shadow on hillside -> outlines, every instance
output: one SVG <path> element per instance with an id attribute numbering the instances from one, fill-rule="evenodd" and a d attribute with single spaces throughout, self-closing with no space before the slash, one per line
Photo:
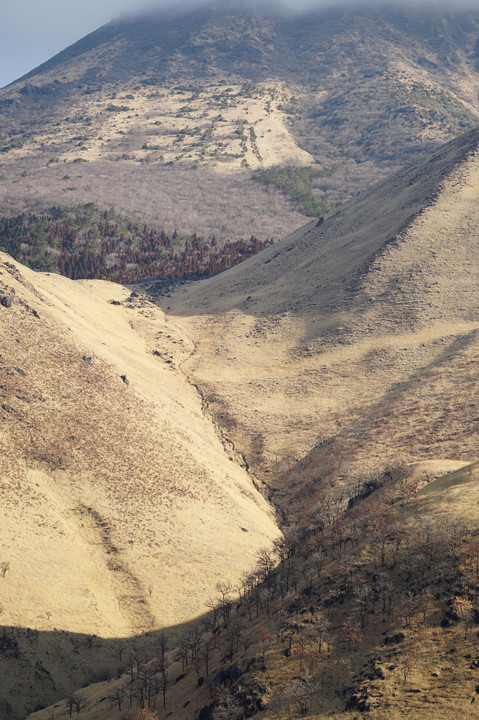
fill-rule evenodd
<path id="1" fill-rule="evenodd" d="M 361 280 L 387 245 L 398 241 L 406 229 L 440 194 L 443 180 L 468 157 L 477 145 L 478 131 L 474 130 L 432 152 L 425 161 L 405 168 L 369 189 L 328 216 L 323 222 L 314 220 L 285 237 L 281 242 L 210 278 L 188 282 L 185 294 L 182 282 L 160 280 L 142 281 L 141 286 L 144 292 L 166 312 L 181 315 L 219 315 L 235 309 L 256 317 L 271 318 L 287 312 L 299 317 L 330 324 L 336 313 L 355 312 L 369 308 L 370 299 L 361 292 Z"/>
<path id="2" fill-rule="evenodd" d="M 42 631 L 5 625 L 0 627 L 0 719 L 5 720 L 19 720 L 33 713 L 58 702 L 83 687 L 113 679 L 159 656 L 162 638 L 166 637 L 168 650 L 174 650 L 188 631 L 208 618 L 204 615 L 181 624 L 152 631 L 132 637 L 108 638 L 60 630 Z M 172 675 L 168 680 L 173 684 L 176 678 Z"/>
<path id="3" fill-rule="evenodd" d="M 337 435 L 321 440 L 290 469 L 275 479 L 271 497 L 276 505 L 296 511 L 303 516 L 304 507 L 313 510 L 326 480 L 341 476 L 347 467 L 357 459 L 366 457 L 380 442 L 383 466 L 401 459 L 410 462 L 437 457 L 473 461 L 477 459 L 477 430 L 471 434 L 472 420 L 479 415 L 479 405 L 468 389 L 471 380 L 468 369 L 472 361 L 463 357 L 464 353 L 479 342 L 479 330 L 474 330 L 451 340 L 433 360 L 414 370 L 406 380 L 392 384 L 376 402 L 365 410 L 360 419 L 354 414 L 346 421 Z M 443 370 L 447 376 L 454 372 L 454 385 L 450 379 L 445 395 L 435 392 L 435 381 L 439 379 Z M 461 456 L 456 458 L 455 435 L 463 429 L 470 442 L 468 446 L 461 437 Z M 426 389 L 424 398 L 420 391 Z"/>

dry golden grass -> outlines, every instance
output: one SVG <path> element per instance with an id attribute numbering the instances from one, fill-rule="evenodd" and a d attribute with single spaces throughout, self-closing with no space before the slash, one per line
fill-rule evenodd
<path id="1" fill-rule="evenodd" d="M 474 239 L 479 223 L 475 200 L 479 186 L 478 135 L 474 133 L 437 151 L 428 162 L 402 172 L 338 211 L 317 228 L 313 222 L 289 236 L 278 245 L 224 274 L 177 292 L 169 303 L 179 322 L 196 342 L 196 349 L 184 366 L 201 388 L 218 422 L 229 417 L 228 432 L 251 466 L 277 492 L 276 501 L 288 506 L 292 488 L 309 487 L 308 504 L 314 502 L 315 488 L 322 477 L 347 482 L 348 474 L 376 470 L 398 457 L 410 462 L 437 459 L 471 462 L 477 458 L 477 377 L 479 306 L 477 245 Z"/>
<path id="2" fill-rule="evenodd" d="M 203 411 L 200 395 L 185 379 L 179 367 L 192 349 L 159 309 L 142 298 L 130 298 L 127 289 L 99 282 L 72 282 L 55 275 L 36 275 L 1 255 L 1 292 L 14 295 L 14 305 L 0 313 L 2 330 L 0 407 L 1 419 L 1 560 L 11 563 L 0 588 L 3 625 L 49 633 L 55 631 L 113 639 L 132 636 L 189 620 L 202 612 L 218 581 L 227 577 L 233 582 L 254 563 L 255 552 L 279 534 L 271 510 Z M 10 674 L 2 689 L 20 697 L 20 707 L 30 706 L 32 691 L 26 689 L 30 671 Z M 55 677 L 55 660 L 50 659 L 49 669 Z"/>
<path id="3" fill-rule="evenodd" d="M 348 499 L 359 482 L 399 464 L 414 465 L 419 509 L 394 510 L 402 524 L 417 528 L 418 513 L 437 527 L 460 518 L 469 533 L 477 528 L 477 377 L 479 317 L 476 196 L 479 188 L 478 133 L 473 133 L 437 151 L 425 164 L 401 172 L 317 226 L 312 222 L 273 248 L 214 278 L 185 286 L 163 300 L 140 294 L 99 282 L 77 282 L 2 265 L 2 282 L 16 290 L 17 303 L 0 313 L 5 341 L 2 351 L 4 420 L 1 436 L 6 479 L 4 547 L 12 555 L 11 568 L 0 583 L 9 624 L 49 631 L 55 626 L 79 633 L 95 633 L 111 641 L 130 632 L 143 639 L 149 629 L 186 620 L 201 612 L 217 580 L 233 579 L 252 566 L 256 550 L 278 534 L 269 506 L 252 484 L 251 476 L 288 522 L 312 517 L 323 505 L 328 487 Z M 371 717 L 425 717 L 450 717 L 475 710 L 469 654 L 474 657 L 472 636 L 465 637 L 459 653 L 450 652 L 460 638 L 449 627 L 437 638 L 437 618 L 429 624 L 416 623 L 407 641 L 417 660 L 405 688 L 396 669 L 374 692 Z M 168 697 L 173 716 L 184 720 L 208 701 L 205 688 L 195 692 L 193 672 Z M 377 617 L 365 635 L 364 648 L 351 659 L 353 674 L 362 672 L 373 655 L 393 664 L 394 649 L 382 649 Z M 285 668 L 280 645 L 269 651 L 266 697 L 284 677 L 297 673 L 294 663 Z M 83 713 L 84 719 L 121 717 L 104 699 L 107 686 L 96 686 Z M 345 708 L 331 684 L 325 700 L 315 699 L 311 717 L 325 718 Z M 363 567 L 373 557 L 365 537 L 354 558 Z M 218 651 L 212 668 L 225 664 Z M 58 717 L 66 714 L 66 704 L 59 702 Z M 19 533 L 17 511 L 25 518 Z"/>
<path id="4" fill-rule="evenodd" d="M 233 684 L 239 694 L 257 692 L 264 706 L 261 716 L 269 720 L 284 720 L 302 716 L 296 703 L 291 703 L 289 711 L 283 693 L 297 678 L 312 678 L 307 717 L 315 720 L 329 720 L 333 715 L 352 720 L 358 717 L 358 708 L 344 709 L 353 693 L 366 696 L 369 708 L 366 716 L 374 719 L 410 717 L 415 720 L 462 717 L 471 719 L 479 716 L 476 705 L 477 665 L 477 629 L 466 625 L 463 619 L 471 608 L 477 607 L 477 591 L 470 585 L 476 601 L 470 601 L 460 582 L 447 580 L 448 571 L 455 577 L 455 563 L 443 566 L 436 554 L 448 552 L 450 546 L 439 547 L 444 540 L 453 542 L 447 527 L 464 527 L 473 543 L 478 519 L 468 509 L 477 506 L 479 469 L 474 465 L 451 472 L 427 483 L 409 504 L 399 503 L 389 510 L 389 523 L 409 533 L 397 560 L 393 560 L 393 544 L 389 543 L 385 563 L 381 565 L 366 533 L 361 533 L 356 544 L 327 549 L 319 579 L 302 557 L 302 548 L 297 548 L 297 585 L 295 591 L 280 594 L 278 585 L 268 613 L 264 606 L 248 620 L 245 601 L 232 607 L 229 628 L 223 625 L 216 636 L 216 646 L 210 653 L 210 683 L 197 684 L 197 674 L 191 665 L 186 669 L 171 655 L 166 711 L 169 717 L 185 720 L 197 717 L 199 710 L 213 701 L 219 686 L 215 678 L 218 671 L 232 666 L 240 671 Z M 379 575 L 387 575 L 392 584 L 389 590 L 392 610 L 382 612 L 380 596 L 369 602 L 362 633 L 356 648 L 351 647 L 341 624 L 351 619 L 352 606 L 351 591 L 344 592 L 342 577 L 348 577 L 364 576 L 362 586 L 374 586 Z M 127 694 L 135 687 L 132 677 L 126 674 L 110 683 L 105 682 L 81 690 L 86 705 L 79 715 L 82 720 L 117 720 L 137 717 L 139 699 L 134 696 L 131 708 L 126 698 L 120 712 L 112 699 L 115 688 L 124 688 Z M 418 546 L 422 541 L 425 553 L 436 555 L 438 578 L 432 566 L 423 574 L 405 583 L 404 568 L 424 561 Z M 357 506 L 363 519 L 391 493 L 391 485 L 387 485 Z M 64 700 L 48 710 L 32 714 L 32 720 L 48 720 L 51 709 L 57 719 L 69 716 Z M 264 668 L 259 660 L 261 628 L 268 628 L 271 638 L 266 647 Z M 238 649 L 228 656 L 227 649 L 235 622 L 240 623 Z M 408 587 L 418 591 L 413 612 L 407 618 L 402 606 L 411 596 L 407 592 Z M 318 657 L 318 629 L 324 618 L 330 622 Z M 440 626 L 445 612 L 451 608 L 460 615 L 449 627 Z M 473 575 L 476 561 L 466 550 L 460 563 L 468 562 Z M 164 715 L 160 695 L 151 703 L 160 718 Z M 439 536 L 429 547 L 425 541 L 429 528 Z M 408 482 L 425 468 L 409 468 Z M 310 576 L 314 578 L 311 591 L 304 592 Z M 439 472 L 439 467 L 428 464 L 427 472 Z M 411 662 L 404 676 L 404 667 L 409 655 Z M 398 633 L 402 633 L 402 640 L 390 641 Z M 199 674 L 204 676 L 204 665 L 202 661 Z M 304 657 L 300 651 L 301 641 L 304 645 Z M 289 645 L 293 652 L 284 654 Z M 460 540 L 457 555 L 462 553 Z"/>

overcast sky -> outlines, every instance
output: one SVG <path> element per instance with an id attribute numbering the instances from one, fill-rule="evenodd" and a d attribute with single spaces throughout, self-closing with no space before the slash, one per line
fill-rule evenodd
<path id="1" fill-rule="evenodd" d="M 156 6 L 178 4 L 178 0 L 137 0 L 52 0 L 0 0 L 1 39 L 0 44 L 0 88 L 20 77 L 66 47 L 112 19 L 126 12 L 135 12 L 150 4 Z M 335 0 L 286 0 L 287 4 L 296 6 L 300 3 L 307 5 L 329 2 L 334 4 Z M 451 5 L 457 4 L 451 0 Z M 409 0 L 395 0 L 401 2 Z M 207 0 L 194 0 L 200 2 Z"/>

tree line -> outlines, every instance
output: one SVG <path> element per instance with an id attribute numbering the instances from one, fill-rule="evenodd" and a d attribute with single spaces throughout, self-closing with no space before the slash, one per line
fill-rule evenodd
<path id="1" fill-rule="evenodd" d="M 203 238 L 194 233 L 188 237 L 180 236 L 176 229 L 171 235 L 162 230 L 150 227 L 142 221 L 123 216 L 112 210 L 100 210 L 93 202 L 72 208 L 54 207 L 40 213 L 22 213 L 13 217 L 0 217 L 0 250 L 7 252 L 17 260 L 36 270 L 58 272 L 72 279 L 104 279 L 125 284 L 151 277 L 160 278 L 182 279 L 212 275 L 239 263 L 273 244 L 273 240 L 260 240 L 253 235 L 247 240 L 219 240 L 215 237 Z"/>

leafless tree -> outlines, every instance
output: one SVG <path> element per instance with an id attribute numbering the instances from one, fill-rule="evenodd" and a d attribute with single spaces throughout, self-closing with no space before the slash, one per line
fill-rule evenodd
<path id="1" fill-rule="evenodd" d="M 71 697 L 73 697 L 73 701 L 75 709 L 77 713 L 79 715 L 86 706 L 86 702 L 82 695 L 78 693 L 76 693 Z"/>
<path id="2" fill-rule="evenodd" d="M 313 692 L 313 684 L 310 676 L 309 675 L 304 678 L 295 678 L 286 688 L 283 692 L 282 698 L 289 717 L 292 717 L 292 710 L 295 706 L 304 715 L 308 710 L 311 696 Z"/>
<path id="3" fill-rule="evenodd" d="M 117 705 L 120 712 L 124 702 L 126 698 L 126 691 L 124 687 L 119 687 L 112 691 L 107 697 L 108 701 L 109 699 L 113 705 Z"/>
<path id="4" fill-rule="evenodd" d="M 318 652 L 321 653 L 324 645 L 328 646 L 328 642 L 331 634 L 332 624 L 329 618 L 324 615 L 320 615 L 320 617 L 316 621 L 315 626 L 318 636 Z"/>
<path id="5" fill-rule="evenodd" d="M 166 657 L 166 654 L 168 650 L 168 637 L 165 631 L 161 631 L 159 635 L 158 642 L 158 650 L 159 650 L 158 654 L 160 659 L 164 665 Z"/>
<path id="6" fill-rule="evenodd" d="M 403 674 L 403 680 L 405 685 L 408 676 L 413 668 L 415 661 L 414 655 L 411 650 L 407 649 L 402 652 L 398 659 L 398 667 L 402 670 Z"/>
<path id="7" fill-rule="evenodd" d="M 163 709 L 166 709 L 166 695 L 169 684 L 169 680 L 167 670 L 166 672 L 166 668 L 161 674 L 159 678 L 159 684 L 163 699 Z"/>
<path id="8" fill-rule="evenodd" d="M 123 654 L 126 648 L 124 643 L 120 641 L 115 647 L 115 652 L 121 664 Z"/>

